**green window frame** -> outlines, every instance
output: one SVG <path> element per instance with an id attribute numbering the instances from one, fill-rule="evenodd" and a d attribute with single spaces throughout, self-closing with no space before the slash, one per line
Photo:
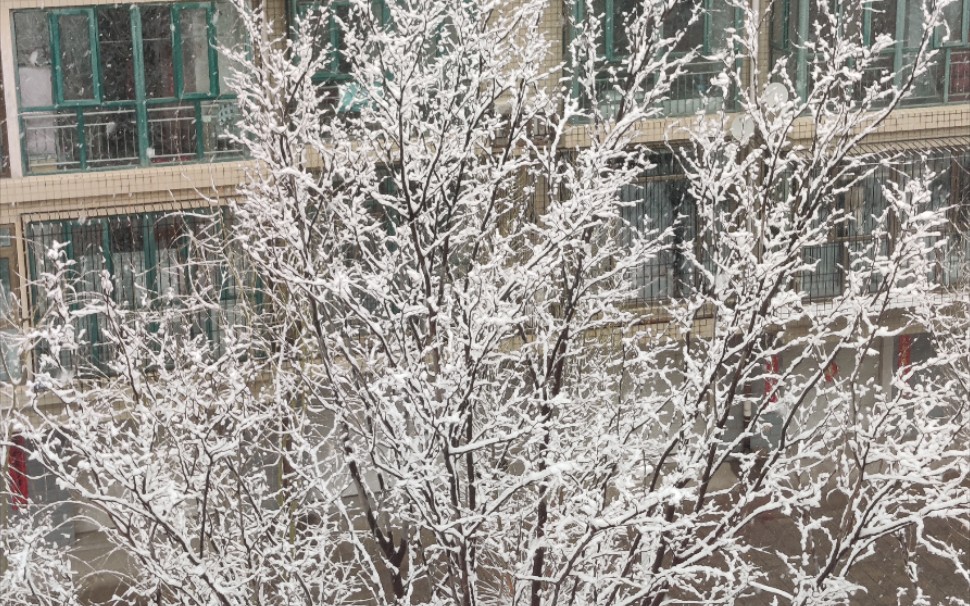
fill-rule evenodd
<path id="1" fill-rule="evenodd" d="M 602 59 L 608 63 L 615 63 L 626 58 L 629 54 L 623 48 L 624 35 L 622 28 L 639 5 L 639 2 L 628 0 L 574 0 L 573 5 L 573 16 L 575 23 L 582 23 L 594 12 L 601 9 L 595 5 L 602 3 L 602 30 L 603 40 L 598 43 L 599 49 L 602 53 Z M 713 23 L 718 4 L 722 4 L 721 0 L 702 0 L 704 6 L 700 19 L 703 35 L 700 51 L 702 55 L 710 55 L 715 47 L 714 40 L 719 38 Z M 692 3 L 677 3 L 676 8 L 692 8 Z M 732 22 L 737 26 L 738 12 L 734 11 Z M 661 25 L 661 36 L 665 35 L 664 24 Z M 570 34 L 574 36 L 576 32 L 574 27 Z M 674 15 L 668 15 L 668 20 L 672 19 Z M 724 8 L 729 8 L 725 3 Z"/>
<path id="2" fill-rule="evenodd" d="M 97 12 L 101 7 L 41 10 L 33 9 L 16 12 L 21 13 L 37 12 L 46 13 L 49 24 L 52 70 L 56 102 L 54 106 L 24 106 L 18 85 L 18 100 L 21 109 L 51 109 L 61 105 L 82 104 L 101 104 L 104 100 L 101 95 L 105 75 L 101 68 L 98 53 L 98 39 Z M 158 101 L 201 99 L 220 96 L 217 46 L 213 19 L 215 8 L 212 2 L 166 4 L 170 12 L 173 72 L 175 84 L 175 94 L 153 98 Z M 84 16 L 88 22 L 88 41 L 94 92 L 90 98 L 77 100 L 66 99 L 64 95 L 64 63 L 61 56 L 61 17 Z M 187 12 L 205 10 L 209 92 L 185 92 L 185 76 L 182 17 Z M 134 94 L 128 101 L 135 101 L 146 97 L 144 89 L 145 71 L 141 15 L 146 8 L 160 8 L 156 4 L 135 4 L 126 7 L 130 10 L 136 86 Z M 107 5 L 108 9 L 119 5 Z"/>
<path id="3" fill-rule="evenodd" d="M 711 95 L 711 79 L 723 69 L 719 63 L 710 61 L 710 56 L 716 52 L 718 39 L 716 21 L 719 11 L 724 10 L 733 26 L 737 27 L 740 13 L 721 0 L 701 0 L 704 7 L 697 21 L 691 27 L 701 27 L 700 45 L 696 47 L 700 55 L 687 66 L 687 70 L 672 85 L 670 99 L 662 104 L 661 111 L 667 116 L 692 114 L 702 107 L 704 111 L 733 110 L 735 94 L 731 93 L 721 100 L 720 95 Z M 586 22 L 589 16 L 596 14 L 601 20 L 602 28 L 601 39 L 596 42 L 598 57 L 602 63 L 597 74 L 597 102 L 609 114 L 611 109 L 614 73 L 627 57 L 624 27 L 641 4 L 633 0 L 572 0 L 572 24 L 569 37 L 576 37 L 578 24 Z M 677 19 L 687 17 L 685 13 L 667 14 L 666 23 L 661 24 L 661 37 L 667 27 L 680 28 Z M 574 97 L 584 97 L 577 80 L 578 72 L 574 72 L 570 91 Z M 693 5 L 689 3 L 677 3 L 674 10 L 690 9 Z M 672 53 L 683 56 L 689 50 L 674 48 Z M 701 100 L 707 98 L 707 104 L 701 104 Z M 584 103 L 589 104 L 592 100 L 584 99 Z"/>
<path id="4" fill-rule="evenodd" d="M 22 139 L 22 160 L 25 174 L 151 165 L 159 163 L 241 158 L 240 150 L 225 142 L 236 121 L 233 93 L 220 90 L 220 58 L 217 46 L 215 1 L 159 4 L 116 4 L 60 9 L 29 9 L 13 11 L 15 51 L 20 55 L 18 23 L 46 25 L 51 93 L 49 104 L 34 102 L 24 94 L 21 63 L 16 66 L 17 95 Z M 63 31 L 68 19 L 83 19 L 86 23 L 86 45 L 78 38 L 76 22 L 70 44 L 87 48 L 90 65 L 90 94 L 75 98 L 66 82 L 77 72 L 77 58 L 73 61 Z M 109 70 L 101 59 L 102 44 L 130 43 L 130 72 L 125 74 L 126 65 Z M 162 67 L 148 64 L 146 21 L 164 16 L 166 22 L 151 24 L 167 34 L 150 42 L 163 45 Z M 131 81 L 121 96 L 108 97 L 109 81 L 130 77 Z M 121 124 L 130 134 L 123 143 L 101 140 L 104 131 L 116 132 Z M 117 19 L 121 10 L 127 13 L 111 32 L 102 31 L 102 18 L 112 11 Z M 38 161 L 34 148 L 39 140 L 47 141 L 49 161 Z M 156 70 L 170 71 L 171 86 L 159 91 L 151 87 L 163 77 Z M 168 136 L 172 152 L 158 154 L 156 141 Z M 35 87 L 47 79 L 34 77 L 30 84 Z M 188 74 L 194 65 L 203 73 Z M 186 54 L 194 41 L 195 54 Z"/>
<path id="5" fill-rule="evenodd" d="M 964 102 L 970 101 L 970 0 L 956 0 L 944 9 L 945 18 L 950 25 L 950 38 L 944 41 L 946 28 L 942 25 L 934 32 L 931 41 L 931 48 L 940 51 L 937 62 L 921 82 L 917 82 L 913 96 L 904 102 L 908 104 Z M 781 56 L 793 55 L 795 59 L 794 71 L 791 75 L 799 98 L 806 100 L 811 89 L 809 66 L 811 60 L 806 44 L 814 35 L 811 12 L 817 0 L 776 0 L 773 5 L 770 46 L 774 62 Z M 871 46 L 880 32 L 875 32 L 879 15 L 886 11 L 892 22 L 893 47 L 884 53 L 882 61 L 873 69 L 877 71 L 868 77 L 870 82 L 888 69 L 893 72 L 895 86 L 901 85 L 907 71 L 907 57 L 916 50 L 910 28 L 918 24 L 913 19 L 922 19 L 922 12 L 915 9 L 922 0 L 882 0 L 875 2 L 871 0 L 863 4 L 861 15 L 862 41 Z M 832 9 L 843 16 L 839 3 L 833 3 Z"/>
<path id="6" fill-rule="evenodd" d="M 57 9 L 48 12 L 48 25 L 51 38 L 53 74 L 53 86 L 55 93 L 55 97 L 57 105 L 84 104 L 95 104 L 101 101 L 100 88 L 100 79 L 98 75 L 97 35 L 95 21 L 94 10 L 89 8 Z M 92 95 L 88 98 L 68 99 L 65 95 L 65 73 L 69 74 L 74 69 L 65 69 L 64 62 L 64 56 L 61 32 L 64 19 L 82 17 L 87 20 L 88 48 L 91 76 Z"/>
<path id="7" fill-rule="evenodd" d="M 338 83 L 350 81 L 351 76 L 348 70 L 349 58 L 341 59 L 344 35 L 337 17 L 343 12 L 348 18 L 353 4 L 348 0 L 288 0 L 287 9 L 290 26 L 289 35 L 294 38 L 305 34 L 308 20 L 319 19 L 326 23 L 318 23 L 326 31 L 310 33 L 315 37 L 322 33 L 329 55 L 326 60 L 327 66 L 313 75 L 313 81 L 319 83 Z M 391 22 L 390 6 L 383 0 L 371 0 L 371 10 L 379 26 L 388 26 Z M 326 13 L 322 12 L 324 8 L 328 9 Z"/>
<path id="8" fill-rule="evenodd" d="M 223 238 L 231 217 L 225 211 L 197 210 L 169 214 L 155 213 L 104 216 L 83 221 L 73 220 L 38 221 L 27 225 L 29 271 L 35 284 L 42 272 L 53 272 L 55 267 L 45 254 L 54 241 L 64 242 L 67 259 L 74 262 L 65 277 L 82 299 L 97 294 L 97 283 L 101 270 L 107 271 L 113 282 L 112 296 L 117 303 L 133 310 L 147 310 L 178 304 L 178 296 L 190 296 L 197 291 L 204 295 L 207 288 L 219 289 L 214 302 L 227 314 L 241 298 L 252 292 L 257 309 L 262 303 L 262 294 L 258 283 L 239 285 L 236 278 L 240 268 L 209 264 L 191 244 L 204 228 L 220 230 L 216 235 L 210 231 L 207 235 Z M 105 373 L 114 355 L 103 336 L 103 317 L 91 314 L 77 320 L 77 328 L 86 334 L 85 347 L 78 352 L 62 354 L 59 364 L 75 367 L 86 373 Z M 216 352 L 222 346 L 220 317 L 212 312 L 198 312 L 187 319 L 191 336 L 204 335 Z M 45 312 L 42 295 L 36 285 L 30 288 L 35 324 Z M 167 298 L 170 290 L 177 296 L 174 300 Z M 74 302 L 71 309 L 79 309 L 80 303 Z"/>

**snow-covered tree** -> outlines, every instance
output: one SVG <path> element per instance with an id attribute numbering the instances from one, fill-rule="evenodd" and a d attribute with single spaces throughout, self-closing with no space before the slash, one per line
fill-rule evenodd
<path id="1" fill-rule="evenodd" d="M 93 530 L 110 549 L 89 562 L 22 540 L 52 514 L 49 506 L 6 508 L 0 588 L 19 587 L 26 602 L 61 604 L 94 578 L 116 575 L 104 602 L 166 604 L 656 605 L 680 603 L 842 605 L 878 589 L 854 571 L 887 549 L 909 554 L 900 604 L 940 600 L 923 580 L 927 561 L 968 583 L 968 411 L 967 240 L 952 217 L 968 213 L 967 155 L 881 151 L 864 143 L 933 72 L 946 4 L 925 5 L 902 72 L 884 68 L 894 37 L 867 27 L 881 4 L 813 2 L 788 55 L 763 48 L 770 6 L 740 2 L 619 2 L 350 0 L 331 4 L 299 3 L 293 34 L 275 40 L 259 14 L 243 12 L 253 40 L 235 84 L 243 117 L 239 135 L 255 164 L 226 211 L 173 218 L 180 241 L 166 296 L 119 304 L 117 276 L 83 269 L 56 244 L 47 254 L 36 300 L 37 318 L 22 347 L 35 353 L 26 407 L 12 415 L 3 431 L 28 438 L 30 454 L 66 493 L 71 522 Z M 663 148 L 639 146 L 647 121 L 673 112 L 689 114 L 669 127 Z M 82 328 L 90 315 L 100 318 L 99 365 L 85 364 L 94 337 Z M 695 45 L 696 28 L 723 33 L 718 45 Z"/>

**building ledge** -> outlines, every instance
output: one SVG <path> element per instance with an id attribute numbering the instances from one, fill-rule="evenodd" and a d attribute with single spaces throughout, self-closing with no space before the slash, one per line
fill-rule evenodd
<path id="1" fill-rule="evenodd" d="M 210 196 L 228 187 L 234 187 L 243 181 L 248 170 L 256 165 L 251 160 L 215 163 L 183 164 L 109 171 L 75 172 L 67 174 L 53 174 L 0 179 L 0 206 L 10 206 L 39 202 L 51 203 L 60 200 L 80 200 L 96 198 L 125 198 L 183 190 L 197 191 L 201 196 Z"/>

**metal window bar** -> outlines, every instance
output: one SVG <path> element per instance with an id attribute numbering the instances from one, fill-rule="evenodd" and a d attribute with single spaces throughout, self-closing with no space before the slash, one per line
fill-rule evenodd
<path id="1" fill-rule="evenodd" d="M 141 311 L 162 318 L 174 316 L 160 312 L 197 301 L 209 301 L 208 306 L 191 305 L 202 312 L 186 310 L 187 318 L 161 326 L 154 319 L 150 329 L 183 339 L 205 338 L 215 354 L 222 353 L 222 331 L 227 321 L 239 321 L 236 306 L 240 298 L 255 290 L 253 273 L 223 265 L 198 243 L 210 238 L 222 239 L 223 219 L 207 211 L 164 215 L 152 214 L 115 216 L 85 221 L 54 221 L 29 223 L 28 228 L 30 267 L 33 282 L 32 296 L 36 322 L 42 317 L 46 309 L 45 295 L 36 284 L 42 273 L 54 273 L 57 265 L 47 252 L 56 242 L 65 243 L 66 258 L 73 262 L 62 285 L 70 294 L 72 308 L 77 309 L 102 295 L 101 274 L 106 271 L 112 281 L 111 296 L 122 309 Z M 74 320 L 78 344 L 72 351 L 62 351 L 55 364 L 85 374 L 109 374 L 115 351 L 109 340 L 111 330 L 102 314 L 87 314 Z M 43 343 L 38 349 L 37 370 L 44 370 L 50 365 L 42 361 L 51 348 Z M 241 275 L 245 284 L 236 283 Z M 222 311 L 215 313 L 212 303 Z"/>
<path id="2" fill-rule="evenodd" d="M 697 228 L 696 205 L 688 197 L 686 180 L 676 175 L 678 171 L 671 156 L 659 157 L 657 166 L 650 172 L 657 176 L 645 176 L 635 183 L 623 187 L 620 192 L 620 199 L 624 204 L 621 215 L 626 225 L 623 238 L 630 244 L 638 231 L 641 235 L 648 230 L 656 233 L 653 237 L 662 237 L 661 249 L 655 257 L 640 264 L 631 275 L 640 302 L 660 301 L 684 296 L 697 287 L 691 265 L 685 254 L 688 249 L 693 250 L 697 247 Z M 672 230 L 667 234 L 660 236 L 666 230 Z"/>
<path id="3" fill-rule="evenodd" d="M 21 113 L 21 123 L 24 136 L 26 169 L 28 174 L 41 174 L 46 172 L 97 169 L 144 165 L 143 156 L 151 163 L 207 161 L 237 159 L 243 157 L 243 147 L 237 142 L 240 132 L 238 107 L 233 99 L 219 99 L 185 104 L 148 106 L 146 110 L 147 146 L 143 148 L 139 141 L 140 118 L 135 103 L 115 104 L 109 107 L 90 107 L 53 111 L 30 111 Z"/>
<path id="4" fill-rule="evenodd" d="M 802 291 L 809 300 L 816 300 L 839 296 L 844 290 L 846 272 L 850 270 L 865 278 L 868 292 L 876 291 L 885 279 L 879 269 L 879 259 L 886 259 L 892 251 L 895 226 L 891 215 L 885 218 L 886 223 L 881 223 L 888 207 L 884 191 L 887 182 L 896 182 L 904 191 L 907 179 L 926 178 L 931 192 L 930 210 L 949 212 L 942 234 L 926 239 L 926 250 L 936 250 L 935 258 L 931 259 L 927 279 L 936 286 L 950 286 L 968 280 L 968 261 L 970 257 L 970 154 L 939 150 L 908 154 L 889 167 L 881 166 L 847 192 L 837 197 L 835 204 L 846 216 L 845 222 L 833 230 L 831 242 L 805 248 L 803 254 L 804 262 L 814 265 L 814 269 L 803 272 L 800 278 Z M 935 246 L 942 240 L 946 241 L 942 247 Z M 877 232 L 887 234 L 876 237 Z"/>

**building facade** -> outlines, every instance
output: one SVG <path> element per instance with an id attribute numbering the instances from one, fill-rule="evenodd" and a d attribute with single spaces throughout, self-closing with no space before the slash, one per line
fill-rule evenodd
<path id="1" fill-rule="evenodd" d="M 0 367 L 0 407 L 14 406 L 40 353 L 17 353 L 9 335 L 28 325 L 46 306 L 29 284 L 54 266 L 45 251 L 59 242 L 79 270 L 82 288 L 91 288 L 103 268 L 113 276 L 116 296 L 134 302 L 145 293 L 156 297 L 185 288 L 179 260 L 186 257 L 196 215 L 217 213 L 253 164 L 231 137 L 239 117 L 229 79 L 238 64 L 220 49 L 245 45 L 240 27 L 225 0 L 180 2 L 96 0 L 0 0 Z M 870 150 L 909 151 L 928 157 L 936 175 L 935 205 L 953 208 L 952 233 L 970 226 L 970 0 L 957 0 L 946 7 L 947 34 L 934 35 L 935 65 L 913 86 L 913 93 L 865 143 Z M 675 81 L 656 118 L 638 125 L 637 142 L 656 147 L 684 136 L 675 126 L 700 112 L 736 112 L 735 99 L 710 83 L 719 66 L 705 58 L 720 50 L 738 17 L 716 0 L 704 0 L 705 10 L 693 21 L 689 3 L 673 11 L 663 26 L 686 33 L 676 53 L 702 50 Z M 880 172 L 841 196 L 838 202 L 860 218 L 825 244 L 803 251 L 820 269 L 801 285 L 807 297 L 823 301 L 841 293 L 845 285 L 841 270 L 852 251 L 870 244 L 874 236 L 865 219 L 881 209 L 880 183 L 904 179 L 908 169 Z M 776 0 L 766 9 L 769 17 L 760 34 L 765 63 L 784 58 L 796 92 L 804 97 L 811 88 L 810 69 L 814 1 Z M 570 0 L 550 3 L 542 24 L 551 41 L 550 68 L 562 62 L 572 20 L 595 14 L 604 16 L 601 69 L 607 74 L 628 51 L 617 17 L 635 9 L 632 0 Z M 874 42 L 884 33 L 899 41 L 881 54 L 880 69 L 866 77 L 904 79 L 908 60 L 920 38 L 921 12 L 915 0 L 890 0 L 862 20 L 864 38 Z M 662 229 L 690 210 L 680 206 L 684 177 L 660 159 L 657 170 L 619 192 L 634 226 L 648 221 Z M 634 277 L 642 303 L 674 298 L 696 278 L 683 274 L 673 250 L 641 266 Z M 318 1 L 266 0 L 257 4 L 280 34 L 303 35 L 301 19 Z M 869 371 L 886 381 L 898 365 L 909 365 L 925 346 L 915 334 L 884 340 L 880 366 Z M 333 90 L 334 111 L 352 111 L 354 100 L 346 94 L 347 71 L 338 50 L 314 79 Z M 959 263 L 970 254 L 970 241 L 954 238 L 950 248 L 941 251 L 934 278 L 942 286 L 968 280 Z M 91 343 L 62 364 L 98 369 L 113 353 L 98 345 L 98 318 L 92 315 L 84 328 Z M 24 500 L 58 500 L 57 487 L 34 479 L 20 483 Z M 608 85 L 580 102 L 597 105 L 606 116 L 618 101 Z M 95 551 L 98 547 L 90 529 L 77 527 L 63 538 Z M 341 48 L 340 24 L 331 19 L 316 34 L 336 49 Z M 37 478 L 25 458 L 11 456 L 10 477 Z M 217 338 L 212 321 L 196 316 L 191 329 Z M 573 147 L 589 145 L 583 127 L 567 134 Z M 810 121 L 796 127 L 796 137 L 807 143 L 814 136 Z M 232 291 L 222 298 L 227 310 L 234 304 Z M 691 241 L 689 226 L 678 237 Z M 911 171 L 926 169 L 914 161 Z"/>

